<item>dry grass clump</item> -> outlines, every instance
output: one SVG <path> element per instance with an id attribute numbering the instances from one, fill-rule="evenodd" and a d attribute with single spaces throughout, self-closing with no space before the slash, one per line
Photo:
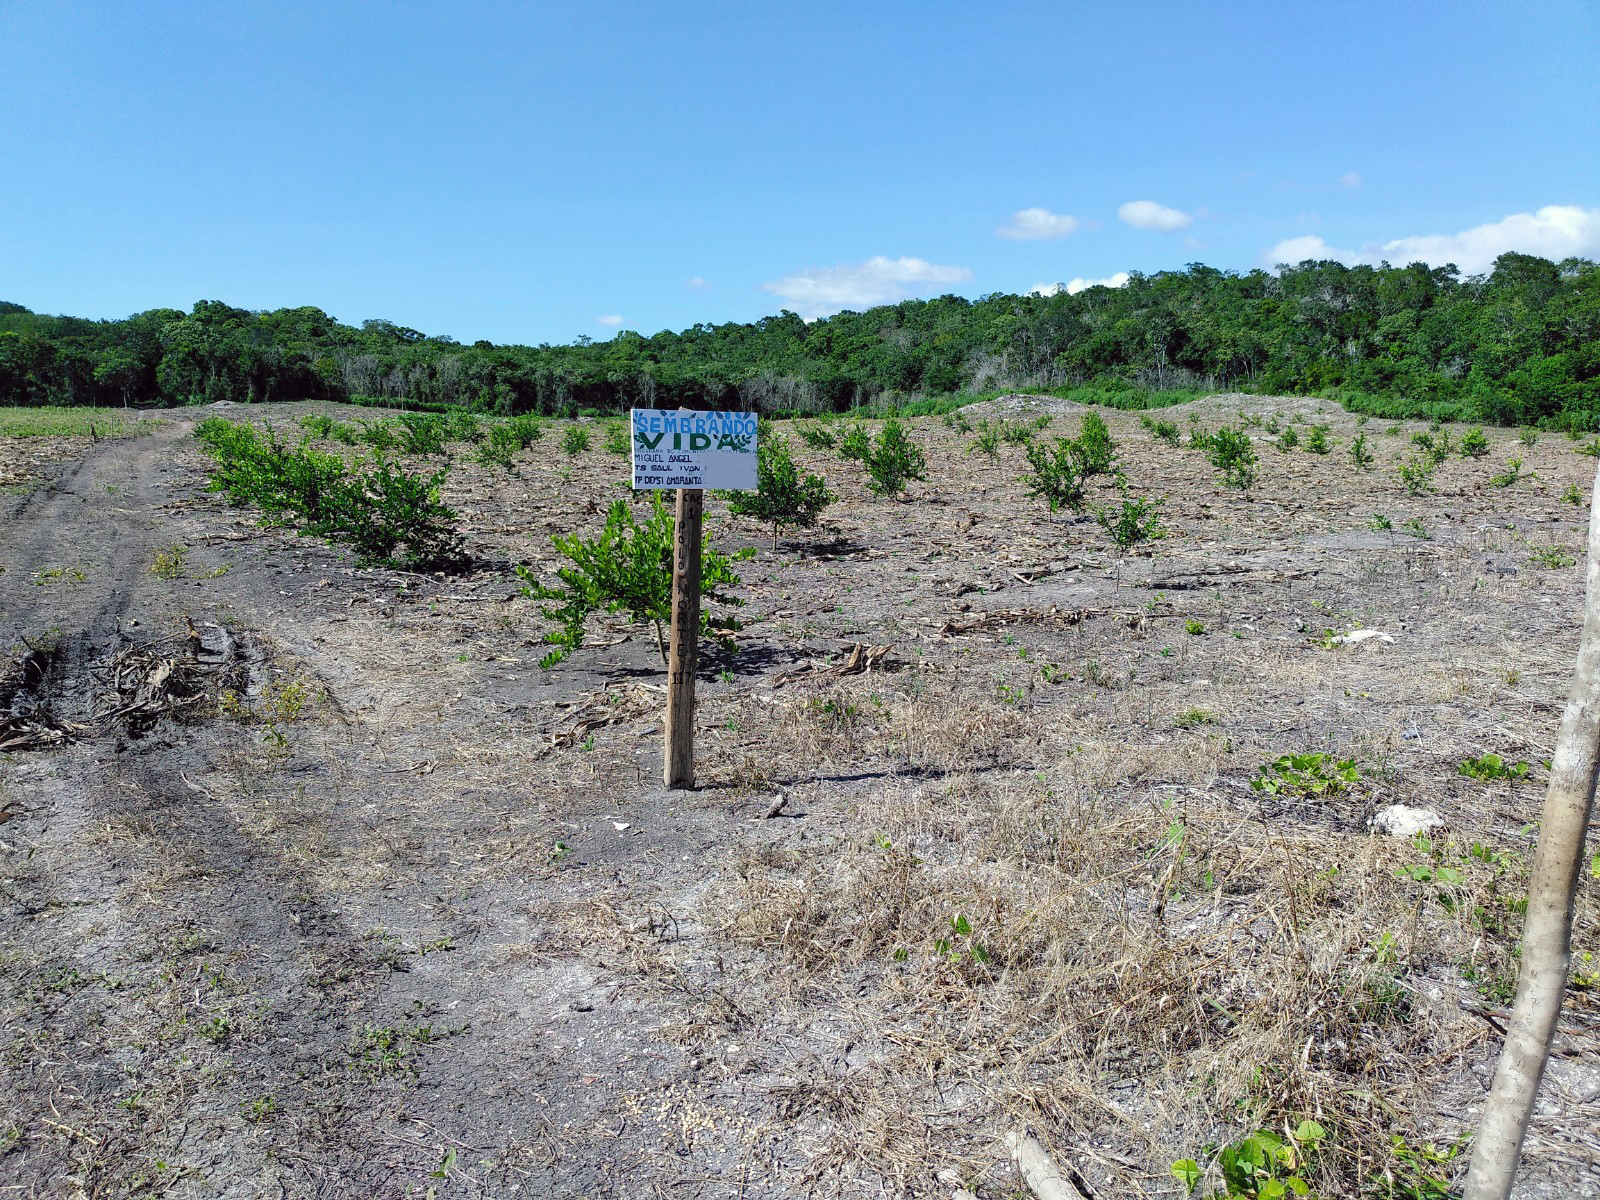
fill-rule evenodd
<path id="1" fill-rule="evenodd" d="M 1489 1030 L 1470 1010 L 1481 1001 L 1462 974 L 1499 999 L 1510 982 L 1523 861 L 1514 853 L 1287 827 L 1264 820 L 1251 792 L 1217 780 L 1215 750 L 1197 737 L 1185 752 L 1089 740 L 1048 771 L 951 775 L 939 781 L 895 782 L 858 814 L 859 836 L 749 859 L 712 891 L 707 907 L 730 935 L 764 956 L 772 993 L 802 1003 L 792 1021 L 844 1021 L 861 1047 L 851 1071 L 789 1085 L 783 1101 L 825 1115 L 837 1134 L 819 1162 L 848 1175 L 852 1163 L 908 1177 L 949 1165 L 968 1178 L 1003 1158 L 991 1142 L 1018 1121 L 1031 1122 L 1064 1149 L 1116 1146 L 1124 1185 L 1150 1195 L 1169 1190 L 1165 1166 L 1246 1133 L 1314 1118 L 1331 1132 L 1313 1167 L 1329 1194 L 1352 1194 L 1395 1163 L 1390 1136 L 1441 1141 L 1465 1130 L 1434 1127 L 1426 1114 L 1445 1070 Z M 963 1116 L 935 1138 L 928 1114 L 959 1108 Z"/>
<path id="2" fill-rule="evenodd" d="M 901 770 L 951 772 L 979 766 L 1002 767 L 1021 763 L 1041 739 L 1022 711 L 991 685 L 969 680 L 954 680 L 935 688 L 926 687 L 920 674 L 862 676 L 797 693 L 781 716 L 776 741 L 785 747 L 785 757 L 798 761 L 856 765 L 876 759 L 888 760 Z"/>

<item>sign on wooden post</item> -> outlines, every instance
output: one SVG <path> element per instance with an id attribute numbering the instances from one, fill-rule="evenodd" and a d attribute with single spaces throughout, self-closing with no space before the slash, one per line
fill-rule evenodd
<path id="1" fill-rule="evenodd" d="M 663 780 L 670 790 L 694 787 L 694 709 L 699 627 L 703 491 L 707 488 L 757 490 L 757 420 L 753 413 L 633 409 L 631 414 L 634 484 L 635 490 L 676 490 L 672 608 L 668 662 L 668 687 Z"/>

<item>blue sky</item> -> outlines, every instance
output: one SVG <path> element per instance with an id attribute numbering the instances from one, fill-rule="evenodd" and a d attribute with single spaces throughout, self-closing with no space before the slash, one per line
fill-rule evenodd
<path id="1" fill-rule="evenodd" d="M 255 309 L 311 303 L 349 322 L 375 317 L 465 340 L 541 343 L 760 317 L 787 307 L 808 316 L 916 295 L 1005 293 L 1203 263 L 1238 270 L 1298 257 L 1449 261 L 1480 271 L 1503 249 L 1600 258 L 1600 12 L 1593 0 L 1558 3 L 941 3 L 354 3 L 74 4 L 0 0 L 0 296 L 38 310 L 106 318 L 211 298 Z"/>

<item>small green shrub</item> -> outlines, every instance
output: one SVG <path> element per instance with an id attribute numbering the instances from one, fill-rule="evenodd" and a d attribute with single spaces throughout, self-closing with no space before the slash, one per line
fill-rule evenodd
<path id="1" fill-rule="evenodd" d="M 1147 414 L 1140 417 L 1140 423 L 1143 428 L 1150 432 L 1160 441 L 1172 446 L 1178 446 L 1180 438 L 1178 426 L 1173 421 L 1154 419 Z"/>
<path id="2" fill-rule="evenodd" d="M 1349 449 L 1349 453 L 1358 469 L 1367 470 L 1371 468 L 1375 460 L 1375 456 L 1368 447 L 1366 432 L 1361 432 L 1352 442 Z"/>
<path id="3" fill-rule="evenodd" d="M 1104 420 L 1094 413 L 1084 415 L 1078 438 L 1057 438 L 1052 448 L 1034 441 L 1026 451 L 1030 472 L 1022 479 L 1029 487 L 1029 495 L 1043 497 L 1052 511 L 1063 507 L 1075 511 L 1083 510 L 1087 482 L 1099 475 L 1109 476 L 1121 487 L 1125 482 L 1115 457 L 1115 446 Z M 1147 510 L 1135 508 L 1142 520 Z"/>
<path id="4" fill-rule="evenodd" d="M 1017 445 L 1027 445 L 1031 440 L 1034 432 L 1033 428 L 1022 422 L 1004 423 L 1000 428 L 1001 439 L 1008 444 Z"/>
<path id="5" fill-rule="evenodd" d="M 585 540 L 577 535 L 554 535 L 555 548 L 573 563 L 557 571 L 559 585 L 543 585 L 528 567 L 519 566 L 516 573 L 524 580 L 523 595 L 552 603 L 540 610 L 545 617 L 559 624 L 544 640 L 554 647 L 539 663 L 543 668 L 554 666 L 583 644 L 585 620 L 593 611 L 626 612 L 634 622 L 652 622 L 663 663 L 668 655 L 662 627 L 671 619 L 675 518 L 659 492 L 654 492 L 649 517 L 642 524 L 635 519 L 626 500 L 618 499 L 611 505 L 604 528 L 597 538 Z M 711 548 L 708 538 L 702 548 L 700 591 L 704 599 L 735 607 L 743 603 L 730 591 L 741 583 L 732 566 L 733 560 Z M 717 616 L 701 607 L 701 635 L 719 636 L 739 627 L 731 617 Z"/>
<path id="6" fill-rule="evenodd" d="M 632 454 L 632 439 L 626 426 L 620 419 L 606 422 L 604 429 L 602 446 L 606 453 L 626 457 Z"/>
<path id="7" fill-rule="evenodd" d="M 775 433 L 764 440 L 758 459 L 758 490 L 754 492 L 742 491 L 728 494 L 730 511 L 737 515 L 747 516 L 772 526 L 773 548 L 777 548 L 780 527 L 812 528 L 816 525 L 821 513 L 836 498 L 828 491 L 824 477 L 810 474 L 802 476 L 791 455 L 787 439 Z"/>
<path id="8" fill-rule="evenodd" d="M 462 542 L 455 526 L 456 514 L 439 499 L 444 470 L 429 476 L 414 476 L 380 456 L 373 471 L 364 474 L 347 466 L 342 459 L 313 450 L 307 445 L 284 447 L 270 431 L 264 436 L 251 426 L 211 417 L 197 425 L 194 434 L 215 462 L 211 490 L 225 492 L 235 504 L 255 504 L 275 520 L 298 524 L 308 533 L 352 546 L 362 561 L 416 570 L 454 569 L 462 560 Z"/>
<path id="9" fill-rule="evenodd" d="M 979 426 L 973 440 L 968 447 L 968 453 L 977 452 L 982 453 L 993 459 L 997 459 L 1000 451 L 1001 439 L 1000 430 L 996 427 L 985 422 Z"/>
<path id="10" fill-rule="evenodd" d="M 402 439 L 398 431 L 397 423 L 389 420 L 362 421 L 358 437 L 359 441 L 368 445 L 380 453 L 386 453 L 402 446 Z"/>
<path id="11" fill-rule="evenodd" d="M 395 424 L 395 432 L 401 448 L 405 453 L 426 456 L 444 455 L 449 427 L 445 419 L 435 414 L 413 414 L 403 415 Z"/>
<path id="12" fill-rule="evenodd" d="M 1514 457 L 1508 460 L 1506 471 L 1491 476 L 1487 481 L 1490 486 L 1498 488 L 1503 488 L 1517 483 L 1523 476 L 1521 470 L 1523 459 L 1519 457 Z"/>
<path id="13" fill-rule="evenodd" d="M 1537 430 L 1531 427 L 1524 427 L 1519 431 L 1518 440 L 1523 446 L 1530 448 L 1537 444 L 1538 438 L 1538 434 Z"/>
<path id="14" fill-rule="evenodd" d="M 1075 441 L 1076 450 L 1085 478 L 1100 475 L 1119 477 L 1121 473 L 1115 455 L 1115 445 L 1105 422 L 1096 412 L 1085 413 L 1081 423 L 1079 434 Z"/>
<path id="15" fill-rule="evenodd" d="M 372 473 L 352 478 L 351 502 L 332 529 L 336 539 L 349 543 L 363 561 L 403 566 L 411 570 L 424 571 L 454 567 L 462 561 L 462 540 L 455 527 L 456 513 L 441 502 L 439 490 L 447 473 L 442 470 L 430 476 L 413 475 L 385 459 L 379 459 Z"/>
<path id="16" fill-rule="evenodd" d="M 1086 477 L 1073 440 L 1058 437 L 1053 448 L 1039 442 L 1030 443 L 1026 451 L 1030 472 L 1022 479 L 1028 486 L 1028 495 L 1045 499 L 1051 511 L 1063 508 L 1080 512 L 1084 504 Z"/>
<path id="17" fill-rule="evenodd" d="M 908 483 L 914 480 L 926 480 L 926 460 L 923 451 L 910 438 L 899 420 L 891 419 L 885 423 L 868 455 L 863 461 L 869 475 L 868 487 L 873 493 L 894 499 L 904 492 Z"/>
<path id="18" fill-rule="evenodd" d="M 804 424 L 796 423 L 795 432 L 807 447 L 818 450 L 834 449 L 837 440 L 833 432 L 824 425 L 809 423 Z"/>
<path id="19" fill-rule="evenodd" d="M 1462 458 L 1479 458 L 1487 456 L 1491 450 L 1486 435 L 1481 427 L 1476 427 L 1466 431 L 1462 436 L 1458 446 L 1458 451 Z"/>
<path id="20" fill-rule="evenodd" d="M 1135 545 L 1164 536 L 1165 531 L 1160 523 L 1160 502 L 1134 497 L 1124 497 L 1119 508 L 1115 510 L 1102 506 L 1095 508 L 1095 518 L 1117 547 L 1126 550 Z"/>
<path id="21" fill-rule="evenodd" d="M 1575 484 L 1569 484 L 1567 488 L 1563 491 L 1561 498 L 1564 502 L 1574 505 L 1581 505 L 1583 501 L 1583 494 L 1580 488 Z"/>
<path id="22" fill-rule="evenodd" d="M 497 427 L 507 430 L 509 436 L 515 439 L 519 449 L 526 449 L 534 442 L 542 439 L 544 435 L 544 420 L 536 414 L 528 413 L 509 418 Z"/>
<path id="23" fill-rule="evenodd" d="M 1325 425 L 1315 425 L 1309 430 L 1306 441 L 1306 448 L 1309 452 L 1320 455 L 1325 455 L 1329 453 L 1331 448 L 1328 439 L 1329 427 Z"/>
<path id="24" fill-rule="evenodd" d="M 1436 466 L 1429 458 L 1414 456 L 1403 462 L 1397 469 L 1399 477 L 1407 493 L 1413 496 L 1418 496 L 1432 491 L 1432 479 Z"/>
<path id="25" fill-rule="evenodd" d="M 443 413 L 444 434 L 446 441 L 476 443 L 484 436 L 482 421 L 476 415 L 458 406 L 451 406 Z"/>
<path id="26" fill-rule="evenodd" d="M 865 463 L 872 452 L 872 443 L 870 435 L 866 427 L 858 421 L 850 425 L 839 440 L 838 448 L 841 458 Z"/>
<path id="27" fill-rule="evenodd" d="M 479 463 L 486 466 L 498 466 L 507 470 L 513 469 L 518 448 L 514 439 L 503 425 L 495 425 L 490 428 L 486 437 L 477 444 L 476 457 Z"/>
<path id="28" fill-rule="evenodd" d="M 333 417 L 324 414 L 311 414 L 300 417 L 299 425 L 312 437 L 327 439 L 332 437 L 334 428 L 339 424 Z"/>
<path id="29" fill-rule="evenodd" d="M 574 424 L 567 427 L 563 434 L 562 443 L 562 448 L 571 458 L 589 449 L 590 439 L 589 431 L 581 425 Z"/>
<path id="30" fill-rule="evenodd" d="M 1205 446 L 1208 459 L 1221 474 L 1224 482 L 1229 486 L 1247 491 L 1255 485 L 1257 460 L 1251 439 L 1244 430 L 1225 427 L 1218 430 L 1208 438 Z"/>
<path id="31" fill-rule="evenodd" d="M 514 469 L 516 454 L 544 436 L 543 423 L 535 414 L 524 414 L 519 416 L 491 424 L 477 442 L 476 455 L 479 462 L 488 466 L 498 466 L 508 470 Z"/>
<path id="32" fill-rule="evenodd" d="M 1276 441 L 1275 446 L 1282 452 L 1288 452 L 1298 447 L 1300 440 L 1296 429 L 1292 425 L 1283 429 Z"/>

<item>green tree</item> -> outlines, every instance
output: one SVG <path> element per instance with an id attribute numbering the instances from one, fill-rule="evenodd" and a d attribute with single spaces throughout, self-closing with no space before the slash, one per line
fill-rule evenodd
<path id="1" fill-rule="evenodd" d="M 904 427 L 898 420 L 891 419 L 885 423 L 864 462 L 869 474 L 868 486 L 874 493 L 894 499 L 903 494 L 909 481 L 926 479 L 926 460 L 923 451 L 911 440 Z"/>
<path id="2" fill-rule="evenodd" d="M 653 492 L 649 517 L 638 523 L 625 500 L 613 501 L 602 533 L 592 540 L 575 535 L 554 535 L 554 545 L 572 564 L 557 570 L 558 585 L 544 585 L 528 567 L 518 566 L 517 573 L 524 580 L 523 595 L 551 602 L 540 611 L 559 626 L 544 638 L 554 648 L 540 661 L 543 668 L 554 666 L 583 644 L 586 620 L 593 611 L 627 612 L 631 620 L 652 622 L 663 663 L 668 659 L 663 627 L 671 617 L 675 519 L 659 492 Z M 703 544 L 700 587 L 702 597 L 731 607 L 743 604 L 731 591 L 741 583 L 732 566 L 734 560 L 711 548 L 708 534 Z M 730 616 L 715 616 L 702 606 L 701 633 L 716 636 L 739 628 Z"/>
<path id="3" fill-rule="evenodd" d="M 791 456 L 788 439 L 775 433 L 763 439 L 759 450 L 757 491 L 732 492 L 729 496 L 730 511 L 737 515 L 747 516 L 772 526 L 772 545 L 777 548 L 780 527 L 811 528 L 816 525 L 821 513 L 835 499 L 822 476 L 801 473 Z"/>

